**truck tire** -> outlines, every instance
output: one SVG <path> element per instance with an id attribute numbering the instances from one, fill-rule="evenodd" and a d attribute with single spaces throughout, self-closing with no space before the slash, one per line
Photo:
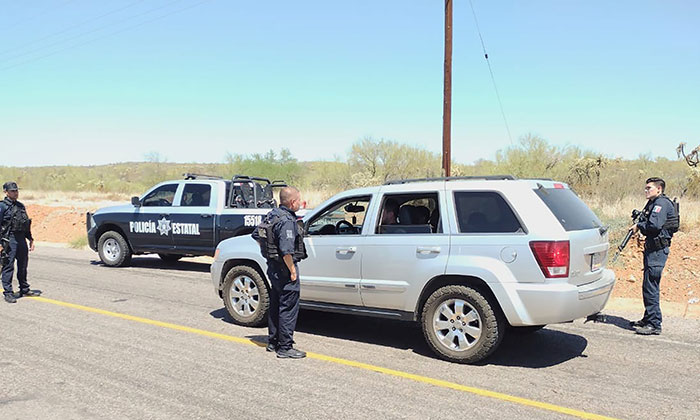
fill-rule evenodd
<path id="1" fill-rule="evenodd" d="M 253 327 L 258 327 L 266 324 L 270 303 L 270 299 L 268 289 L 264 280 L 257 270 L 249 266 L 243 265 L 239 265 L 232 268 L 225 276 L 223 286 L 223 298 L 227 311 L 236 323 L 244 326 Z"/>
<path id="2" fill-rule="evenodd" d="M 159 258 L 163 261 L 169 263 L 173 263 L 179 261 L 182 257 L 181 255 L 173 254 L 158 253 Z"/>
<path id="3" fill-rule="evenodd" d="M 506 321 L 500 316 L 498 311 L 482 293 L 470 287 L 458 285 L 449 285 L 437 289 L 427 300 L 423 307 L 421 320 L 423 332 L 427 343 L 440 358 L 453 362 L 464 363 L 474 363 L 484 359 L 495 351 L 503 337 Z"/>
<path id="4" fill-rule="evenodd" d="M 119 267 L 128 266 L 130 263 L 132 254 L 128 244 L 124 237 L 120 233 L 113 231 L 108 231 L 101 235 L 98 242 L 98 252 L 101 260 L 106 266 Z"/>

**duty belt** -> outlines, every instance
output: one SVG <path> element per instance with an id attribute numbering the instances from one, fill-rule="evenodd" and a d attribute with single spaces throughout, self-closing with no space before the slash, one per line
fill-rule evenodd
<path id="1" fill-rule="evenodd" d="M 648 250 L 654 251 L 666 248 L 666 247 L 670 247 L 671 243 L 671 238 L 665 238 L 655 237 L 646 241 L 646 246 Z"/>

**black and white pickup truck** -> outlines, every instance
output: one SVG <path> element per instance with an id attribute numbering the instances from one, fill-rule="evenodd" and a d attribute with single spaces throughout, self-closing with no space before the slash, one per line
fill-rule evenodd
<path id="1" fill-rule="evenodd" d="M 168 181 L 156 185 L 140 197 L 133 197 L 131 204 L 102 208 L 93 213 L 87 213 L 86 227 L 89 247 L 98 252 L 103 263 L 109 266 L 126 266 L 130 264 L 131 256 L 136 254 L 157 253 L 163 261 L 174 262 L 185 256 L 213 256 L 219 242 L 232 237 L 251 233 L 264 215 L 277 205 L 272 189 L 287 186 L 283 181 L 273 181 L 263 178 L 236 175 L 232 179 L 194 174 L 185 174 L 185 179 Z"/>

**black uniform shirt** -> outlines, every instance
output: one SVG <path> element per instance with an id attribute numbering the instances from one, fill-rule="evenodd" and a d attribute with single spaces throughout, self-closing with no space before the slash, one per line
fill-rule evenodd
<path id="1" fill-rule="evenodd" d="M 283 206 L 281 206 L 271 211 L 281 218 L 278 223 L 274 226 L 273 231 L 279 250 L 280 256 L 290 255 L 294 256 L 295 248 L 295 241 L 298 233 L 296 222 L 297 218 L 295 213 L 289 209 Z"/>
<path id="2" fill-rule="evenodd" d="M 646 221 L 637 223 L 637 225 L 641 233 L 647 237 L 648 239 L 656 237 L 668 239 L 672 239 L 672 234 L 662 227 L 668 218 L 673 216 L 675 211 L 673 203 L 665 195 L 661 195 L 653 200 L 649 200 L 645 208 L 649 215 Z"/>

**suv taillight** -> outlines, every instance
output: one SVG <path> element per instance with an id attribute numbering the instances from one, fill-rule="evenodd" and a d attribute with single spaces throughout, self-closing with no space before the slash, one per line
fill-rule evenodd
<path id="1" fill-rule="evenodd" d="M 568 277 L 570 256 L 570 250 L 569 241 L 532 241 L 530 244 L 531 249 L 541 269 L 546 278 L 557 278 Z"/>

